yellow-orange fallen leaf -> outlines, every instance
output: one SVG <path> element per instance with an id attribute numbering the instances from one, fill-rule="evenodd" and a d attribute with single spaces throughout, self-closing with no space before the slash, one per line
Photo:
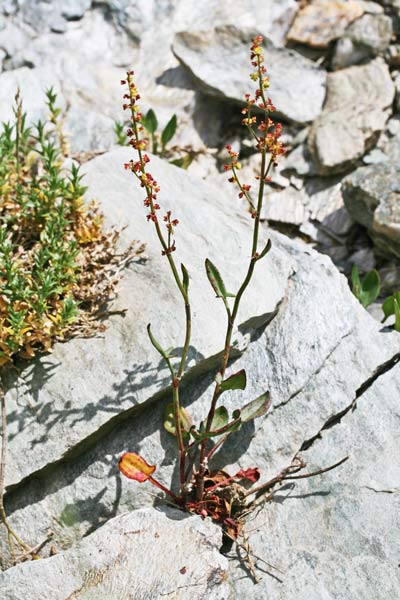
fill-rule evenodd
<path id="1" fill-rule="evenodd" d="M 122 473 L 127 477 L 131 479 L 135 480 L 141 483 L 149 479 L 156 469 L 156 466 L 150 465 L 139 455 L 131 452 L 127 452 L 122 455 L 119 461 L 119 468 Z"/>

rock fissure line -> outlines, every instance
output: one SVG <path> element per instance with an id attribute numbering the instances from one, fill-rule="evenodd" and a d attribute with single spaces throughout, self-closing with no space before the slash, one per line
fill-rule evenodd
<path id="1" fill-rule="evenodd" d="M 308 450 L 314 443 L 316 441 L 322 437 L 322 432 L 331 428 L 339 424 L 344 416 L 351 410 L 355 410 L 359 398 L 382 376 L 392 369 L 400 360 L 400 351 L 388 360 L 376 367 L 371 376 L 362 383 L 356 391 L 354 398 L 350 404 L 344 409 L 327 420 L 316 435 L 304 441 L 299 451 L 300 452 Z"/>
<path id="2" fill-rule="evenodd" d="M 284 406 L 293 399 L 297 396 L 305 389 L 315 376 L 319 374 L 322 370 L 327 362 L 334 353 L 339 347 L 344 339 L 350 336 L 354 332 L 354 327 L 347 332 L 339 338 L 337 342 L 331 350 L 327 354 L 324 358 L 320 365 L 308 378 L 302 385 L 285 400 L 274 406 L 273 409 L 274 410 L 278 409 Z"/>

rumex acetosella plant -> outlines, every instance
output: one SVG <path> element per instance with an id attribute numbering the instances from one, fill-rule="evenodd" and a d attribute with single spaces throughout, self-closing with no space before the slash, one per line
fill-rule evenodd
<path id="1" fill-rule="evenodd" d="M 129 143 L 137 153 L 137 160 L 132 160 L 124 165 L 137 179 L 145 194 L 144 203 L 147 213 L 147 220 L 152 223 L 161 246 L 161 253 L 167 260 L 182 299 L 186 320 L 182 355 L 176 367 L 172 364 L 170 352 L 159 345 L 149 325 L 148 332 L 151 342 L 167 364 L 170 372 L 172 388 L 172 404 L 166 405 L 164 428 L 177 439 L 180 485 L 178 490 L 169 490 L 153 477 L 156 468 L 135 452 L 125 452 L 120 459 L 119 468 L 124 475 L 139 482 L 149 481 L 162 490 L 172 502 L 190 512 L 210 517 L 222 526 L 227 536 L 236 541 L 241 532 L 243 517 L 249 509 L 249 496 L 257 499 L 276 484 L 285 480 L 311 476 L 318 473 L 294 475 L 306 465 L 299 456 L 274 479 L 247 490 L 241 483 L 254 484 L 261 476 L 257 468 L 242 469 L 233 476 L 211 467 L 212 458 L 229 437 L 245 423 L 266 414 L 271 401 L 268 391 L 230 415 L 221 401 L 223 394 L 231 390 L 244 390 L 246 386 L 246 371 L 242 370 L 226 377 L 226 371 L 229 364 L 232 337 L 241 300 L 249 285 L 258 262 L 267 256 L 272 243 L 259 244 L 260 217 L 263 204 L 265 186 L 270 181 L 269 174 L 285 151 L 280 139 L 282 127 L 270 117 L 276 109 L 267 94 L 270 84 L 264 62 L 261 36 L 256 36 L 251 46 L 250 58 L 253 69 L 250 76 L 256 85 L 255 95 L 246 94 L 242 123 L 248 130 L 260 155 L 260 170 L 256 179 L 255 194 L 252 185 L 241 182 L 238 155 L 227 145 L 230 161 L 224 168 L 229 174 L 229 181 L 237 187 L 239 197 L 246 200 L 253 225 L 253 235 L 250 243 L 247 272 L 236 294 L 229 294 L 218 268 L 209 260 L 205 260 L 205 271 L 212 288 L 225 307 L 227 323 L 224 347 L 220 366 L 215 376 L 214 388 L 207 417 L 198 425 L 193 424 L 190 416 L 180 403 L 180 384 L 184 373 L 191 334 L 190 280 L 187 268 L 182 264 L 178 267 L 175 257 L 176 246 L 175 232 L 180 221 L 168 210 L 164 215 L 158 202 L 159 184 L 147 169 L 150 159 L 146 152 L 149 142 L 143 134 L 142 118 L 138 102 L 140 97 L 134 82 L 134 71 L 129 71 L 121 84 L 127 87 L 124 108 L 131 112 L 131 125 L 127 132 Z"/>
<path id="2" fill-rule="evenodd" d="M 6 411 L 3 383 L 3 377 L 8 369 L 15 368 L 15 360 L 31 360 L 38 353 L 51 351 L 55 341 L 60 341 L 77 334 L 90 335 L 105 328 L 99 318 L 109 312 L 107 305 L 114 292 L 120 269 L 133 255 L 141 252 L 143 247 L 135 243 L 125 251 L 118 250 L 119 231 L 106 231 L 103 224 L 104 218 L 95 202 L 86 203 L 83 198 L 86 191 L 78 166 L 73 161 L 68 169 L 64 166 L 68 145 L 62 126 L 62 111 L 56 106 L 57 98 L 53 90 L 46 91 L 48 119 L 28 127 L 19 92 L 16 96 L 14 123 L 3 123 L 0 138 L 0 390 L 2 444 L 0 467 L 0 522 L 5 526 L 11 550 L 15 543 L 26 557 L 32 555 L 31 550 L 12 529 L 7 520 L 3 502 L 6 458 Z"/>

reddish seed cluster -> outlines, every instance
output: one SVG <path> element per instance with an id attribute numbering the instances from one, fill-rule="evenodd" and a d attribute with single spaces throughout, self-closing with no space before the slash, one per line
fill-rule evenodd
<path id="1" fill-rule="evenodd" d="M 123 95 L 129 102 L 123 104 L 123 110 L 131 110 L 132 127 L 127 130 L 127 136 L 129 139 L 129 145 L 133 147 L 138 153 L 138 161 L 131 160 L 124 164 L 124 168 L 131 171 L 140 181 L 141 187 L 145 188 L 147 195 L 144 201 L 144 206 L 151 210 L 146 216 L 148 221 L 151 221 L 158 225 L 157 211 L 161 208 L 157 201 L 157 196 L 160 190 L 160 186 L 150 173 L 146 171 L 146 166 L 150 161 L 150 157 L 142 152 L 147 149 L 148 140 L 139 136 L 144 129 L 141 124 L 142 116 L 138 102 L 140 96 L 133 80 L 134 71 L 128 71 L 126 80 L 121 80 L 121 85 L 128 86 L 128 92 Z M 166 250 L 162 250 L 163 255 L 171 253 L 176 249 L 175 242 L 172 238 L 175 228 L 179 223 L 178 219 L 171 219 L 171 211 L 168 211 L 163 218 L 165 222 L 168 234 L 168 244 L 166 244 Z"/>
<path id="2" fill-rule="evenodd" d="M 250 51 L 251 65 L 256 68 L 250 75 L 251 79 L 259 84 L 253 97 L 249 94 L 245 95 L 246 106 L 242 110 L 243 117 L 242 124 L 247 127 L 256 141 L 256 148 L 260 151 L 269 154 L 271 164 L 276 167 L 278 157 L 284 154 L 285 150 L 280 139 L 282 131 L 281 123 L 276 123 L 269 117 L 276 109 L 270 97 L 265 97 L 265 92 L 270 86 L 270 81 L 265 68 L 262 44 L 263 40 L 262 36 L 256 36 L 253 40 Z M 231 159 L 231 163 L 223 166 L 226 171 L 233 170 L 234 176 L 228 180 L 240 187 L 239 198 L 247 197 L 250 207 L 253 218 L 256 213 L 248 193 L 251 186 L 239 183 L 235 170 L 241 167 L 238 161 L 238 153 L 232 152 L 231 146 L 226 146 Z M 263 118 L 259 119 L 251 113 L 256 107 L 264 112 Z M 268 183 L 272 180 L 263 172 L 257 179 Z"/>

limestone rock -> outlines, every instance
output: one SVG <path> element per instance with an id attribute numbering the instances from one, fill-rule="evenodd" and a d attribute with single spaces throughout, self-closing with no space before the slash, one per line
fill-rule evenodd
<path id="1" fill-rule="evenodd" d="M 251 69 L 248 58 L 248 45 L 255 32 L 239 29 L 234 26 L 227 26 L 204 32 L 180 32 L 174 38 L 173 51 L 180 61 L 192 74 L 201 90 L 208 94 L 236 102 L 243 103 L 245 94 L 249 91 L 249 73 Z M 311 121 L 317 117 L 321 111 L 325 95 L 326 73 L 311 61 L 290 50 L 275 47 L 267 41 L 265 54 L 271 83 L 271 96 L 277 109 L 277 115 L 295 123 L 302 124 Z"/>
<path id="2" fill-rule="evenodd" d="M 61 83 L 59 79 L 50 68 L 43 67 L 33 70 L 26 67 L 5 72 L 0 75 L 0 121 L 13 121 L 14 117 L 13 110 L 15 96 L 18 86 L 20 90 L 23 103 L 23 108 L 27 115 L 28 123 L 35 122 L 39 119 L 44 120 L 47 116 L 48 110 L 45 103 L 46 99 L 45 94 L 45 90 L 52 87 L 57 94 L 58 100 L 58 106 L 65 107 L 65 101 L 61 87 Z"/>
<path id="3" fill-rule="evenodd" d="M 365 226 L 373 239 L 377 247 L 384 252 L 394 254 L 400 258 L 400 166 L 389 163 L 382 163 L 360 168 L 346 178 L 343 184 L 343 193 L 346 206 L 349 212 L 355 220 Z"/>
<path id="4" fill-rule="evenodd" d="M 355 0 L 344 1 L 336 0 L 315 0 L 311 3 L 306 5 L 299 11 L 287 36 L 289 41 L 308 45 L 315 48 L 325 48 L 334 40 L 340 37 L 345 31 L 347 26 L 362 15 L 364 11 L 362 3 Z"/>
<path id="5" fill-rule="evenodd" d="M 298 9 L 297 3 L 293 0 L 266 0 L 261 4 L 256 0 L 237 0 L 233 3 L 228 4 L 219 0 L 205 0 L 201 3 L 187 1 L 179 3 L 170 1 L 151 0 L 145 3 L 135 0 L 104 0 L 116 22 L 130 33 L 134 38 L 142 40 L 146 37 L 146 29 L 152 28 L 155 18 L 159 26 L 168 21 L 168 29 L 174 33 L 183 30 L 208 30 L 214 27 L 240 23 L 241 27 L 253 27 L 257 25 L 261 33 L 278 45 L 284 45 L 286 33 Z"/>
<path id="6" fill-rule="evenodd" d="M 356 163 L 358 159 L 376 143 L 378 135 L 384 128 L 389 115 L 394 96 L 394 86 L 387 66 L 382 59 L 378 58 L 364 66 L 354 66 L 328 75 L 327 97 L 323 112 L 314 122 L 311 127 L 308 142 L 309 148 L 317 165 L 318 171 L 322 174 L 336 173 L 344 171 Z"/>
<path id="7" fill-rule="evenodd" d="M 332 63 L 334 69 L 341 69 L 358 63 L 366 59 L 379 55 L 383 55 L 388 48 L 392 37 L 393 31 L 392 22 L 389 16 L 383 15 L 374 15 L 366 14 L 350 25 L 345 34 L 337 43 Z"/>
<path id="8" fill-rule="evenodd" d="M 349 461 L 341 467 L 323 476 L 284 486 L 275 496 L 275 500 L 265 508 L 249 526 L 253 533 L 250 538 L 253 551 L 282 571 L 284 575 L 270 567 L 269 572 L 277 577 L 265 577 L 257 589 L 257 598 L 264 600 L 281 600 L 291 597 L 301 600 L 314 600 L 339 598 L 343 600 L 396 597 L 400 582 L 398 559 L 400 548 L 400 473 L 399 466 L 392 461 L 393 452 L 398 453 L 398 396 L 400 392 L 400 368 L 398 364 L 384 373 L 359 396 L 353 410 L 349 410 L 338 423 L 321 432 L 321 439 L 316 439 L 304 456 L 311 470 L 336 462 L 340 457 L 349 455 Z M 233 571 L 233 595 L 237 597 L 250 597 L 253 589 L 248 579 L 236 577 Z"/>
<path id="9" fill-rule="evenodd" d="M 267 389 L 271 391 L 274 405 L 267 416 L 235 433 L 216 459 L 215 465 L 233 472 L 238 468 L 259 466 L 264 481 L 273 476 L 301 449 L 311 471 L 329 465 L 348 454 L 352 457 L 346 465 L 328 475 L 278 490 L 275 501 L 266 505 L 257 522 L 249 521 L 250 544 L 256 554 L 285 572 L 284 587 L 266 576 L 257 588 L 257 597 L 319 599 L 317 592 L 313 597 L 306 578 L 301 575 L 303 568 L 319 594 L 323 590 L 327 598 L 339 596 L 345 600 L 368 597 L 371 570 L 380 572 L 386 563 L 385 591 L 396 589 L 398 575 L 392 559 L 398 552 L 398 468 L 390 457 L 399 454 L 397 421 L 399 417 L 398 397 L 400 382 L 399 367 L 400 335 L 386 332 L 366 312 L 350 292 L 346 279 L 340 275 L 329 259 L 278 234 L 272 243 L 290 257 L 291 271 L 284 299 L 276 316 L 268 326 L 259 330 L 243 356 L 231 365 L 231 373 L 245 367 L 249 376 L 246 393 L 234 392 L 224 399 L 229 412 Z M 152 503 L 146 484 L 140 485 L 119 476 L 117 469 L 118 456 L 125 449 L 136 451 L 158 466 L 157 476 L 164 483 L 176 482 L 176 441 L 161 428 L 165 398 L 120 424 L 80 456 L 45 471 L 7 496 L 12 525 L 26 533 L 32 542 L 39 540 L 49 527 L 55 528 L 57 543 L 67 545 L 118 513 Z M 214 376 L 212 372 L 184 387 L 182 394 L 187 410 L 198 419 L 202 419 L 207 409 Z M 253 583 L 244 576 L 237 563 L 231 562 L 232 597 L 251 597 Z M 332 575 L 331 565 L 338 563 L 340 576 L 337 581 Z M 357 578 L 352 578 L 355 556 L 357 560 Z M 378 501 L 385 503 L 385 511 L 379 512 Z"/>
<path id="10" fill-rule="evenodd" d="M 292 187 L 289 187 L 281 191 L 271 192 L 266 195 L 265 202 L 263 209 L 262 218 L 267 220 L 273 222 L 298 226 L 307 220 L 308 212 L 306 209 L 307 197 L 303 192 L 297 190 Z"/>
<path id="11" fill-rule="evenodd" d="M 225 600 L 229 594 L 227 580 L 228 560 L 218 552 L 221 541 L 221 531 L 209 521 L 202 521 L 200 517 L 190 517 L 179 511 L 166 508 L 162 511 L 147 508 L 120 516 L 110 521 L 70 550 L 48 559 L 30 562 L 17 566 L 0 575 L 0 588 L 2 592 L 2 600 L 64 600 L 68 597 L 84 600 L 102 600 L 158 598 L 173 594 L 174 598 L 182 600 L 188 597 L 199 600 L 205 597 L 215 600 Z"/>

